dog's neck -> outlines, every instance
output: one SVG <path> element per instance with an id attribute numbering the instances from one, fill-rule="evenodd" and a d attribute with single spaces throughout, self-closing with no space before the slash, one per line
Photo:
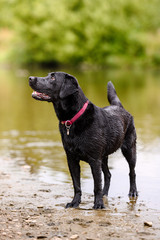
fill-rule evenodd
<path id="1" fill-rule="evenodd" d="M 59 120 L 59 121 L 63 121 L 71 119 L 83 106 L 87 99 L 82 90 L 80 88 L 79 91 L 63 99 L 58 99 L 57 101 L 53 102 L 53 105 L 55 109 L 56 114 Z"/>

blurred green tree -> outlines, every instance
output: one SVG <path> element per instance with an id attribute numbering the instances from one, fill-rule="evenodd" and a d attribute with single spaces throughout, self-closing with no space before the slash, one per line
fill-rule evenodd
<path id="1" fill-rule="evenodd" d="M 149 49 L 151 40 L 150 36 L 156 35 L 159 30 L 160 23 L 159 6 L 159 0 L 98 0 L 91 1 L 89 0 L 72 0 L 68 1 L 64 0 L 31 0 L 10 0 L 5 7 L 1 18 L 5 19 L 4 15 L 7 10 L 9 18 L 2 23 L 7 25 L 11 24 L 15 32 L 15 39 L 13 49 L 13 56 L 21 62 L 28 63 L 41 63 L 73 64 L 77 64 L 81 63 L 99 65 L 113 65 L 128 64 L 136 62 L 147 62 L 159 59 L 157 56 L 157 51 L 160 47 L 160 43 L 157 44 L 157 36 L 154 40 L 155 44 L 152 44 L 152 49 Z M 2 0 L 2 4 L 4 5 L 5 0 Z"/>

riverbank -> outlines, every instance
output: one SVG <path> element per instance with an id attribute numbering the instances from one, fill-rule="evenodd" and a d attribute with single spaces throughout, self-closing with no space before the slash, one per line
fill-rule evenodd
<path id="1" fill-rule="evenodd" d="M 66 203 L 71 200 L 73 192 L 71 185 L 58 185 L 45 183 L 37 179 L 35 175 L 30 175 L 28 165 L 20 166 L 17 171 L 13 171 L 12 166 L 12 159 L 2 159 L 1 157 L 0 162 L 1 167 L 0 172 L 0 183 L 1 187 L 0 192 L 0 199 L 1 203 L 0 210 L 0 232 L 1 240 L 5 240 L 12 239 L 17 240 L 34 239 L 47 239 L 51 240 L 70 239 L 91 239 L 95 240 L 110 239 L 110 240 L 123 239 L 129 240 L 136 239 L 146 239 L 150 240 L 160 239 L 160 212 L 159 210 L 147 208 L 145 202 L 126 202 L 121 199 L 121 197 L 115 198 L 110 198 L 105 200 L 106 210 L 92 210 L 93 200 L 93 196 L 87 193 L 83 194 L 82 203 L 79 209 L 64 209 Z M 144 226 L 144 222 L 151 222 L 151 226 Z"/>

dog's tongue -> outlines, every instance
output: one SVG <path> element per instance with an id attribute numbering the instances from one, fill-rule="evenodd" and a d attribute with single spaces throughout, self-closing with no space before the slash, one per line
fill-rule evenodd
<path id="1" fill-rule="evenodd" d="M 47 95 L 48 94 L 37 92 L 38 91 L 34 91 L 32 94 L 32 97 L 37 97 L 41 99 L 47 100 L 51 98 Z"/>
<path id="2" fill-rule="evenodd" d="M 32 93 L 37 96 L 40 96 L 45 95 L 45 94 L 35 91 Z"/>

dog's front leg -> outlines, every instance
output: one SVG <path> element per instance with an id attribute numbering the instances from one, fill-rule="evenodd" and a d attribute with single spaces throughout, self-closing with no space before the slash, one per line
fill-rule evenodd
<path id="1" fill-rule="evenodd" d="M 74 190 L 74 196 L 73 200 L 69 203 L 66 204 L 66 208 L 74 208 L 78 207 L 81 201 L 81 192 L 80 175 L 80 171 L 79 158 L 78 160 L 75 156 L 68 154 L 67 153 L 67 158 L 68 162 L 69 170 L 72 178 Z"/>
<path id="2" fill-rule="evenodd" d="M 103 201 L 102 183 L 101 168 L 101 162 L 96 160 L 94 160 L 90 162 L 90 166 L 91 168 L 94 181 L 94 204 L 93 208 L 96 209 L 101 209 L 105 208 Z"/>

